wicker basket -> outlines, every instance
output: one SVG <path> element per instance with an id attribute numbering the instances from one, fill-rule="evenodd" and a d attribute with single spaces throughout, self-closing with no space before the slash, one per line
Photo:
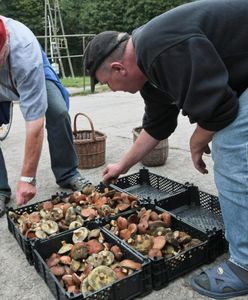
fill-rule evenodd
<path id="1" fill-rule="evenodd" d="M 168 157 L 168 153 L 169 149 L 168 139 L 163 139 L 165 140 L 160 141 L 158 145 L 148 154 L 143 158 L 141 162 L 142 162 L 143 165 L 151 167 L 154 166 L 159 166 L 164 165 Z M 133 128 L 132 133 L 133 131 L 133 141 L 135 142 L 142 129 L 142 127 L 135 127 L 137 128 Z"/>
<path id="2" fill-rule="evenodd" d="M 75 149 L 77 153 L 79 161 L 79 168 L 84 169 L 88 169 L 97 167 L 103 165 L 105 162 L 106 137 L 106 135 L 98 131 L 95 131 L 93 124 L 91 120 L 88 116 L 83 113 L 76 113 L 74 120 L 73 142 L 74 142 Z M 87 118 L 91 126 L 91 130 L 77 130 L 77 119 L 80 115 Z"/>

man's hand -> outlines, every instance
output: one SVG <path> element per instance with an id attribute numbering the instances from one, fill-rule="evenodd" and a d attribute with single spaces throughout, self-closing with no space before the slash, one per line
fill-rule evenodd
<path id="1" fill-rule="evenodd" d="M 117 163 L 113 164 L 109 164 L 103 172 L 103 180 L 105 183 L 109 183 L 110 181 L 118 178 L 120 174 L 121 174 L 125 173 L 124 169 L 121 167 L 120 163 Z"/>
<path id="2" fill-rule="evenodd" d="M 194 132 L 191 137 L 190 142 L 190 148 L 192 160 L 196 169 L 203 174 L 207 174 L 208 172 L 206 165 L 202 158 L 202 157 L 204 153 L 209 154 L 211 153 L 211 151 L 208 144 L 212 139 L 214 132 L 206 130 L 197 125 L 197 126 Z"/>
<path id="3" fill-rule="evenodd" d="M 36 192 L 36 187 L 31 184 L 24 182 L 19 181 L 17 184 L 16 195 L 16 200 L 18 207 L 19 205 L 23 205 L 25 204 L 35 196 Z"/>

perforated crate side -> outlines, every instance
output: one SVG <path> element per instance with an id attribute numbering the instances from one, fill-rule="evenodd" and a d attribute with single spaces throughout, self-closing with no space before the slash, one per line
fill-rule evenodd
<path id="1" fill-rule="evenodd" d="M 221 216 L 221 210 L 219 201 L 218 197 L 204 192 L 199 190 L 199 193 L 200 205 L 204 208 L 212 212 L 216 215 Z"/>
<path id="2" fill-rule="evenodd" d="M 121 189 L 125 192 L 128 192 L 132 194 L 132 188 L 138 187 L 136 189 L 137 194 L 136 195 L 140 194 L 143 198 L 147 200 L 151 199 L 155 200 L 158 195 L 154 194 L 155 189 L 161 193 L 160 197 L 165 198 L 174 194 L 187 191 L 187 187 L 184 185 L 159 175 L 152 173 L 148 170 L 144 168 L 137 173 L 132 174 L 124 177 L 119 178 L 117 182 L 111 186 L 115 186 Z M 153 191 L 149 192 L 149 188 L 153 188 Z"/>

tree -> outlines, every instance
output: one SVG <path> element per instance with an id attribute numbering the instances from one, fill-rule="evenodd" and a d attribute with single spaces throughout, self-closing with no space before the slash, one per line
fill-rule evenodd
<path id="1" fill-rule="evenodd" d="M 9 1 L 1 1 L 0 4 L 1 14 L 7 17 L 9 17 L 19 21 L 23 23 L 27 26 L 37 35 L 43 35 L 44 33 L 44 5 L 42 0 L 13 0 Z"/>

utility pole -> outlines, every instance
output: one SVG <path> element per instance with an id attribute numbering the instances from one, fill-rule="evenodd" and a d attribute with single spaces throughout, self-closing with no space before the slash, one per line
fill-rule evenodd
<path id="1" fill-rule="evenodd" d="M 57 73 L 58 65 L 59 64 L 61 71 L 63 77 L 65 77 L 64 65 L 61 56 L 61 51 L 63 48 L 66 52 L 70 71 L 72 77 L 74 78 L 74 73 L 69 52 L 67 40 L 64 30 L 64 28 L 60 11 L 59 0 L 51 0 L 53 3 L 53 8 L 51 5 L 50 0 L 45 0 L 45 49 L 46 53 L 50 52 L 50 55 L 52 60 L 52 65 Z M 49 36 L 50 51 L 48 49 L 48 38 Z M 57 36 L 60 35 L 60 37 Z"/>

